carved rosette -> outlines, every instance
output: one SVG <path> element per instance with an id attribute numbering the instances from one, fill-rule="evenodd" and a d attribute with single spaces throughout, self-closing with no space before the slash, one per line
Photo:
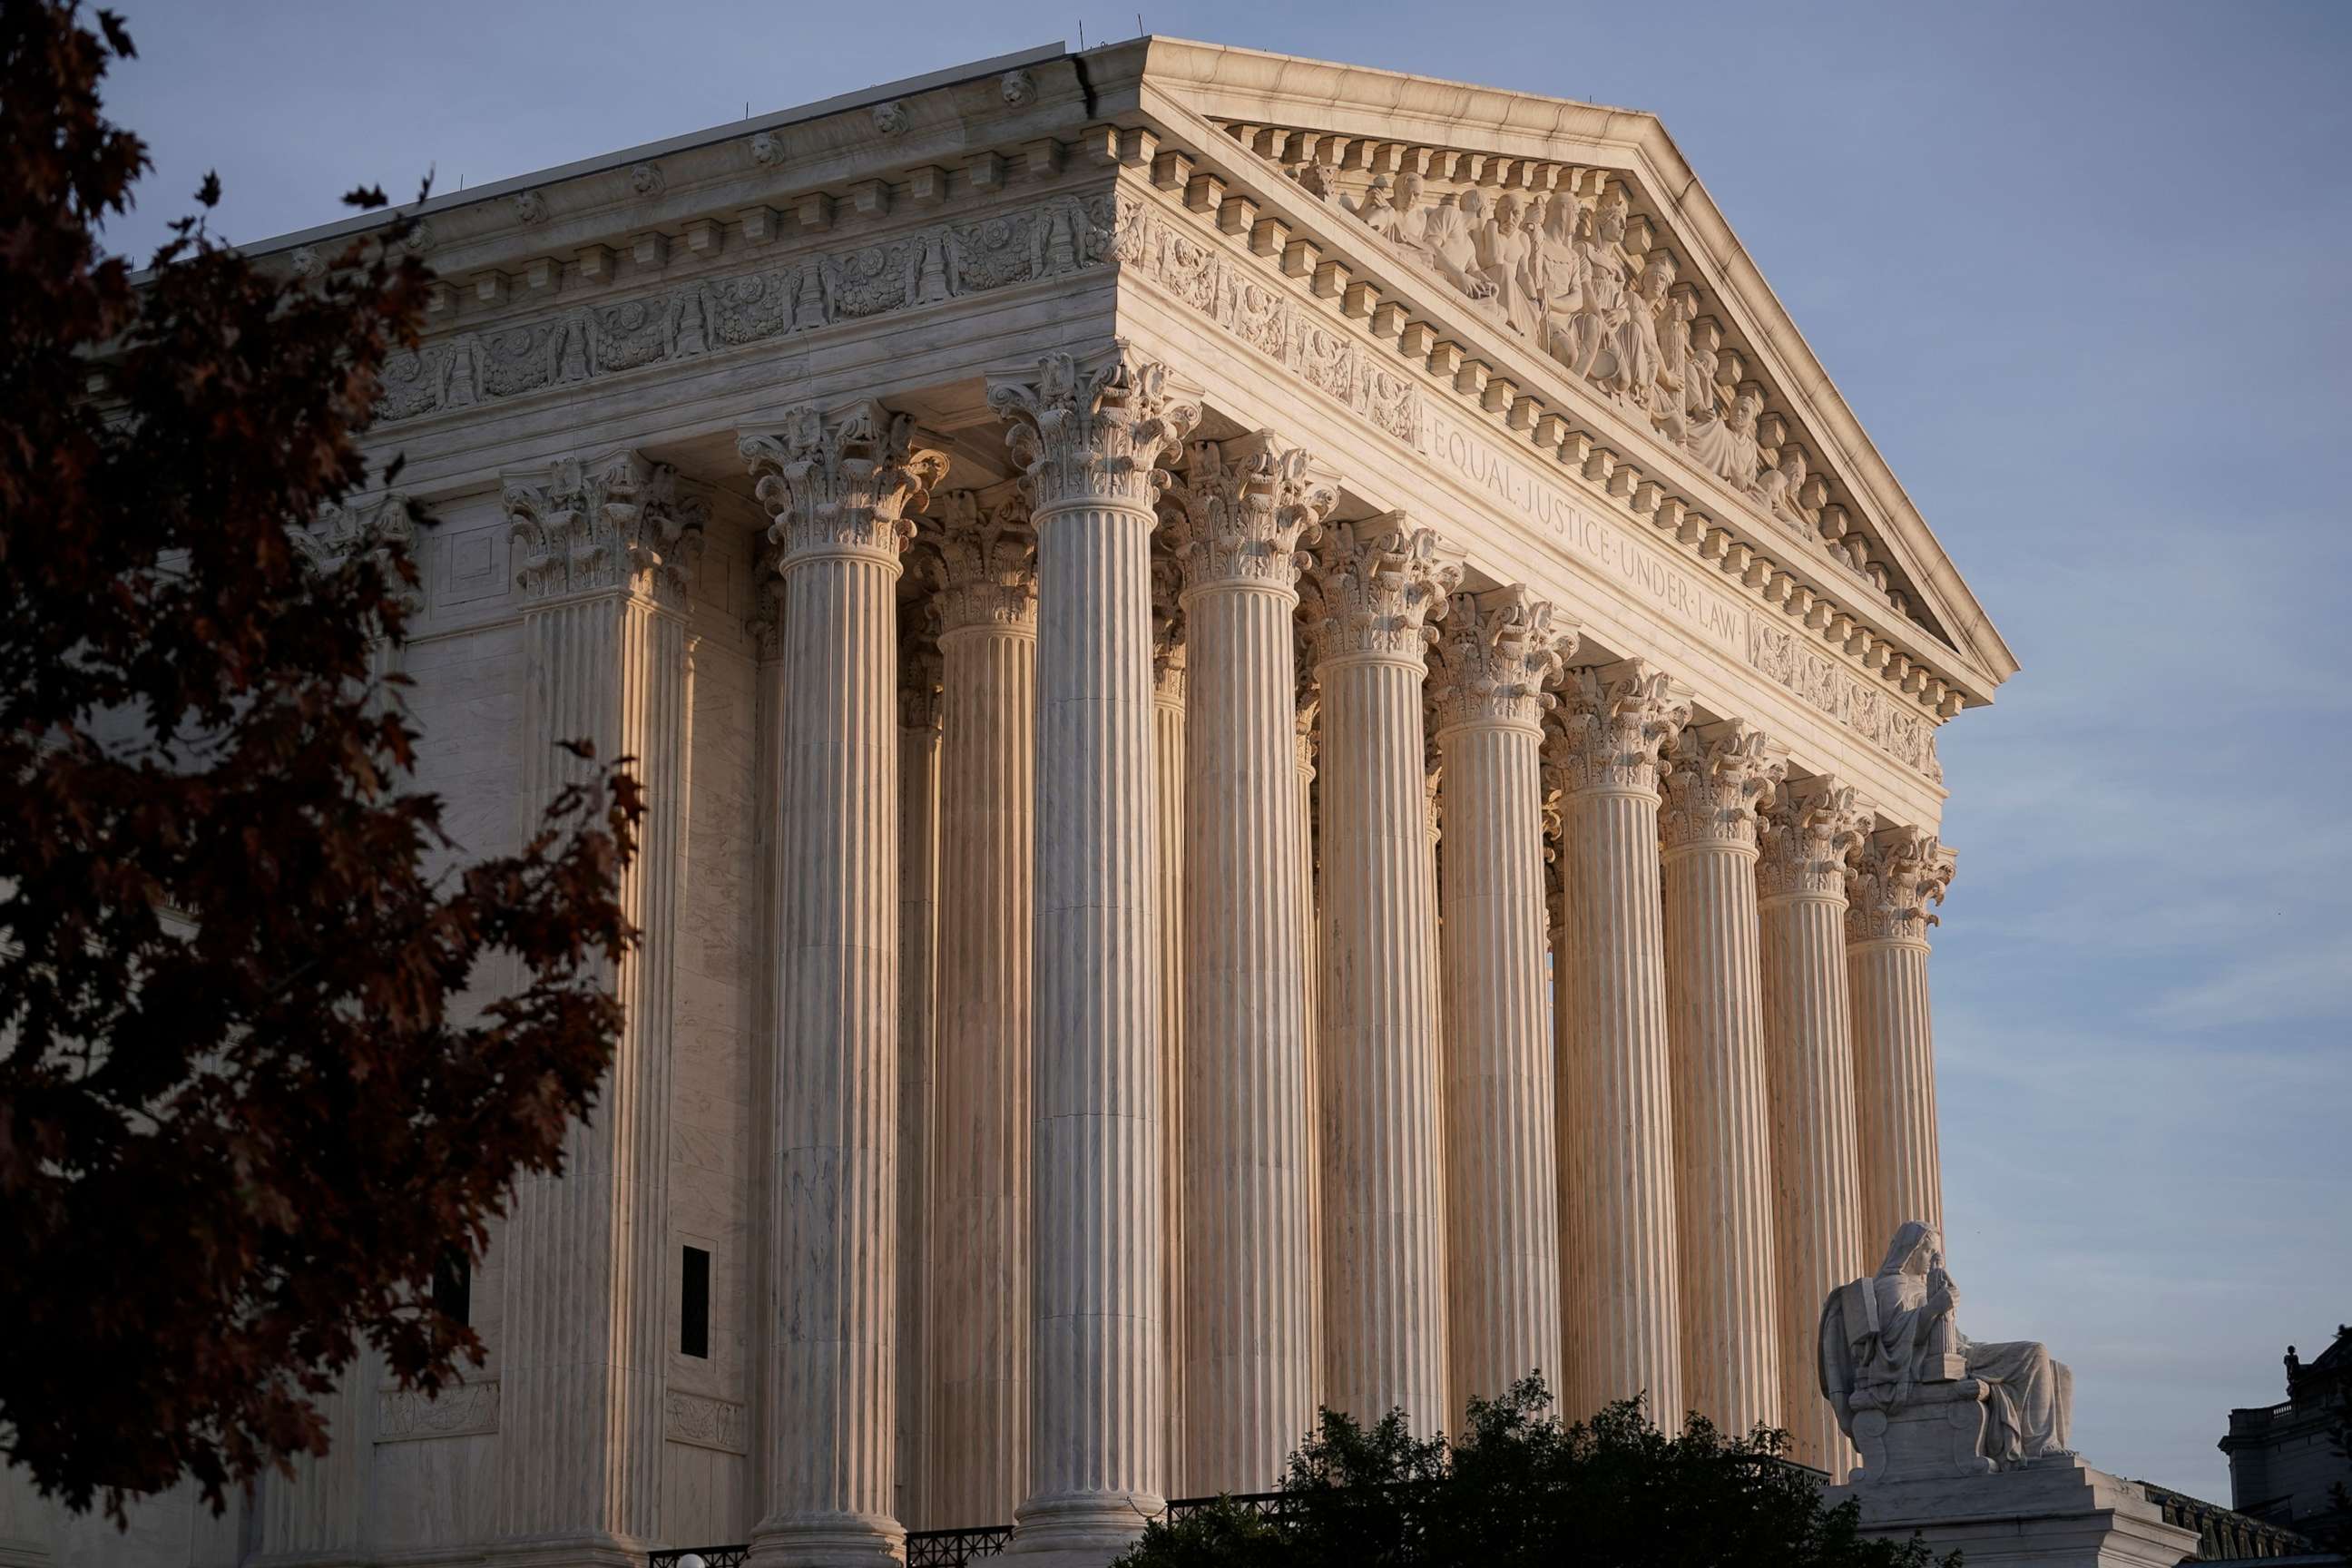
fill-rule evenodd
<path id="1" fill-rule="evenodd" d="M 1733 721 L 1701 731 L 1685 729 L 1673 748 L 1661 820 L 1662 841 L 1668 851 L 1711 845 L 1752 847 L 1757 846 L 1759 814 L 1774 797 L 1785 776 L 1786 763 L 1769 755 L 1767 735 L 1742 721 Z"/>
<path id="2" fill-rule="evenodd" d="M 1558 704 L 1549 689 L 1560 681 L 1564 664 L 1578 645 L 1579 635 L 1559 620 L 1551 604 L 1531 598 L 1524 584 L 1481 595 L 1457 594 L 1436 645 L 1438 658 L 1432 670 L 1431 703 L 1435 728 L 1440 731 L 1474 725 L 1517 727 L 1540 733 L 1543 715 Z"/>
<path id="3" fill-rule="evenodd" d="M 1843 897 L 1848 866 L 1863 846 L 1874 815 L 1854 789 L 1826 774 L 1795 782 L 1778 791 L 1763 810 L 1760 827 L 1759 898 L 1804 896 Z"/>
<path id="4" fill-rule="evenodd" d="M 1570 795 L 1597 790 L 1657 795 L 1661 756 L 1672 747 L 1691 716 L 1689 706 L 1672 698 L 1670 678 L 1641 659 L 1628 659 L 1612 665 L 1580 669 L 1564 685 L 1562 708 L 1550 719 L 1546 771 L 1549 786 Z"/>
<path id="5" fill-rule="evenodd" d="M 768 538 L 781 546 L 780 570 L 788 570 L 805 559 L 859 556 L 898 569 L 902 550 L 914 531 L 908 514 L 920 510 L 947 470 L 948 459 L 908 417 L 867 400 L 830 411 L 808 405 L 790 412 L 780 427 L 741 435 L 738 451 L 755 474 L 757 497 L 773 518 Z"/>
<path id="6" fill-rule="evenodd" d="M 1461 574 L 1458 565 L 1437 559 L 1437 536 L 1431 529 L 1412 527 L 1399 512 L 1360 522 L 1337 524 L 1305 593 L 1305 613 L 1317 663 L 1353 658 L 1384 658 L 1424 665 L 1426 647 L 1438 635 L 1432 622 L 1443 620 Z"/>
<path id="7" fill-rule="evenodd" d="M 1231 585 L 1261 585 L 1291 592 L 1310 560 L 1299 548 L 1320 538 L 1322 522 L 1338 501 L 1335 491 L 1310 479 L 1305 452 L 1280 449 L 1268 431 L 1238 441 L 1194 443 L 1181 484 L 1171 489 L 1161 514 L 1184 570 L 1188 591 Z"/>
<path id="8" fill-rule="evenodd" d="M 1007 444 L 1037 511 L 1080 505 L 1121 505 L 1149 510 L 1169 480 L 1162 468 L 1174 458 L 1199 419 L 1199 407 L 1171 394 L 1165 366 L 1142 357 L 1123 342 L 1085 359 L 1061 353 L 1046 355 L 1034 373 L 989 379 L 989 407 L 1011 422 Z"/>
<path id="9" fill-rule="evenodd" d="M 516 588 L 527 603 L 541 604 L 600 593 L 625 592 L 641 595 L 663 609 L 683 609 L 703 544 L 707 510 L 700 500 L 679 494 L 675 470 L 626 449 L 595 460 L 559 459 L 544 475 L 508 476 L 502 498 L 509 520 Z"/>
<path id="10" fill-rule="evenodd" d="M 1956 853 L 1941 845 L 1936 834 L 1914 827 L 1899 826 L 1872 835 L 1862 846 L 1847 876 L 1849 904 L 1846 917 L 1848 942 L 1895 942 L 1926 945 L 1927 928 L 1940 922 L 1929 906 L 1941 904 L 1956 869 Z"/>
<path id="11" fill-rule="evenodd" d="M 950 633 L 979 626 L 1034 630 L 1036 621 L 1037 586 L 1035 539 L 1027 501 L 1016 495 L 992 508 L 983 508 L 971 491 L 950 493 L 928 515 L 936 525 L 935 599 L 942 632 Z"/>

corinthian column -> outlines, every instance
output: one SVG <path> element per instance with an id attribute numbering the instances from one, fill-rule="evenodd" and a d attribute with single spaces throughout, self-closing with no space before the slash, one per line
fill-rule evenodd
<path id="1" fill-rule="evenodd" d="M 938 1235 L 933 1295 L 933 1510 L 940 1525 L 950 1528 L 1004 1521 L 1024 1496 L 1028 1460 L 1030 1079 L 1036 663 L 1036 553 L 1026 503 L 1014 500 L 985 515 L 969 492 L 958 492 L 940 511 L 938 534 L 943 732 L 941 900 L 952 916 L 941 925 L 940 980 L 941 1019 L 934 1208 Z"/>
<path id="2" fill-rule="evenodd" d="M 1279 451 L 1264 433 L 1236 444 L 1196 443 L 1168 515 L 1186 578 L 1187 667 L 1184 1085 L 1187 1481 L 1205 1493 L 1263 1491 L 1279 1479 L 1286 1457 L 1313 1423 L 1316 1408 L 1310 1216 L 1311 1103 L 1305 1031 L 1302 833 L 1295 788 L 1296 668 L 1294 632 L 1300 543 L 1313 540 L 1336 497 L 1308 483 L 1305 454 Z"/>
<path id="3" fill-rule="evenodd" d="M 1768 757 L 1763 734 L 1737 721 L 1683 733 L 1675 748 L 1662 820 L 1668 1014 L 1678 1152 L 1676 1174 L 1684 1384 L 1686 1402 L 1727 1432 L 1744 1436 L 1757 1425 L 1782 1426 L 1768 1087 L 1764 1045 L 1757 887 L 1757 813 L 1780 784 L 1784 765 Z"/>
<path id="4" fill-rule="evenodd" d="M 672 470 L 625 451 L 592 463 L 568 461 L 505 484 L 530 669 L 523 796 L 529 824 L 556 794 L 615 757 L 634 757 L 646 802 L 637 857 L 620 881 L 621 907 L 641 936 L 613 978 L 625 1019 L 592 1119 L 567 1130 L 562 1176 L 526 1175 L 518 1184 L 506 1230 L 498 1533 L 561 1539 L 579 1562 L 627 1562 L 632 1545 L 657 1539 L 659 1526 L 672 999 L 685 770 L 688 591 L 703 530 L 699 504 L 677 499 Z M 593 742 L 593 761 L 562 749 L 566 740 Z"/>
<path id="5" fill-rule="evenodd" d="M 1852 789 L 1829 777 L 1814 777 L 1777 792 L 1763 818 L 1759 883 L 1767 1062 L 1772 1120 L 1780 1342 L 1783 1351 L 1784 1423 L 1791 1436 L 1790 1457 L 1843 1479 L 1855 1458 L 1818 1384 L 1816 1344 L 1823 1300 L 1869 1267 L 1861 1218 L 1854 1108 L 1853 1062 L 1844 955 L 1845 868 L 1871 820 Z"/>
<path id="6" fill-rule="evenodd" d="M 1941 903 L 1954 872 L 1955 858 L 1930 832 L 1897 826 L 1877 833 L 1863 847 L 1848 877 L 1847 954 L 1855 1055 L 1855 1082 L 1865 1255 L 1884 1247 L 1904 1221 L 1916 1219 L 1941 1229 L 1940 1172 L 1927 974 L 1927 929 L 1937 921 L 1927 906 Z"/>
<path id="7" fill-rule="evenodd" d="M 1183 1180 L 1183 864 L 1187 651 L 1180 602 L 1183 574 L 1164 532 L 1155 535 L 1152 566 L 1154 773 L 1160 794 L 1157 808 L 1160 919 L 1159 935 L 1160 1101 L 1163 1116 L 1161 1173 L 1163 1255 L 1161 1300 L 1166 1338 L 1167 1496 L 1192 1496 L 1183 1472 L 1185 1444 Z"/>
<path id="8" fill-rule="evenodd" d="M 1637 660 L 1577 672 L 1558 721 L 1549 781 L 1559 791 L 1563 941 L 1555 956 L 1562 1020 L 1558 1081 L 1563 1320 L 1566 1332 L 1565 1411 L 1580 1419 L 1612 1400 L 1645 1394 L 1651 1415 L 1671 1430 L 1683 1417 L 1674 1139 L 1658 855 L 1658 761 L 1687 721 L 1688 709 L 1669 700 L 1667 677 Z"/>
<path id="9" fill-rule="evenodd" d="M 1096 1565 L 1127 1548 L 1164 1501 L 1166 1421 L 1159 965 L 1160 904 L 1150 549 L 1158 470 L 1197 419 L 1197 409 L 1169 397 L 1163 370 L 1120 345 L 1085 361 L 1052 354 L 1028 377 L 991 379 L 990 405 L 1013 420 L 1010 446 L 1035 503 L 1040 600 L 1037 756 L 1038 839 L 1034 998 L 1032 1405 L 1030 1496 L 1017 1512 L 1013 1551 Z"/>
<path id="10" fill-rule="evenodd" d="M 1423 1434 L 1445 1423 L 1447 1349 L 1442 1160 L 1439 1121 L 1433 879 L 1427 828 L 1422 697 L 1431 620 L 1442 618 L 1459 570 L 1435 559 L 1436 536 L 1394 515 L 1335 529 L 1308 605 L 1322 696 L 1323 984 L 1319 990 L 1326 1317 L 1326 1405 L 1370 1421 L 1399 1406 Z"/>
<path id="11" fill-rule="evenodd" d="M 1554 626 L 1553 607 L 1516 586 L 1454 599 L 1433 677 L 1446 838 L 1443 872 L 1444 1052 L 1452 1390 L 1454 1405 L 1496 1396 L 1532 1370 L 1558 1377 L 1561 1352 L 1549 980 L 1547 973 L 1541 763 L 1542 716 L 1576 636 Z"/>
<path id="12" fill-rule="evenodd" d="M 944 456 L 919 446 L 909 420 L 866 402 L 834 411 L 798 408 L 777 431 L 744 434 L 738 444 L 770 513 L 784 587 L 779 863 L 787 884 L 777 896 L 774 1168 L 768 1199 L 769 1354 L 766 1358 L 764 1506 L 752 1535 L 756 1564 L 870 1563 L 898 1552 L 904 1531 L 892 1515 L 897 1361 L 897 1179 L 898 920 L 896 587 L 908 521 L 946 468 Z"/>
<path id="13" fill-rule="evenodd" d="M 930 615 L 918 614 L 901 636 L 899 672 L 900 923 L 898 1144 L 898 1417 L 894 1465 L 897 1480 L 896 1516 L 911 1529 L 929 1519 L 931 1387 L 927 1374 L 932 1241 L 932 1147 L 937 1033 L 936 992 L 939 873 L 941 663 Z"/>

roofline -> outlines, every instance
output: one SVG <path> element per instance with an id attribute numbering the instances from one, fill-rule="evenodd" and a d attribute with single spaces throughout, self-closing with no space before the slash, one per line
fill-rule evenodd
<path id="1" fill-rule="evenodd" d="M 625 167 L 655 158 L 805 121 L 921 91 L 953 85 L 1070 56 L 1066 43 L 1059 41 L 895 80 L 826 99 L 681 134 L 435 196 L 398 208 L 406 216 L 425 216 L 519 193 L 561 180 Z M 259 255 L 357 234 L 381 226 L 385 220 L 382 211 L 374 211 L 236 246 L 242 253 Z"/>

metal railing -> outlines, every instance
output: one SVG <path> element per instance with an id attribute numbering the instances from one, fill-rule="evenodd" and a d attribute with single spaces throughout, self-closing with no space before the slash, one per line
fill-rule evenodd
<path id="1" fill-rule="evenodd" d="M 1011 1537 L 1013 1528 L 1008 1524 L 960 1529 L 909 1531 L 906 1538 L 906 1561 L 908 1568 L 961 1568 L 976 1560 L 1003 1552 Z"/>
<path id="2" fill-rule="evenodd" d="M 649 1552 L 646 1568 L 693 1568 L 697 1562 L 706 1568 L 741 1568 L 747 1560 L 750 1550 L 749 1544 L 731 1544 L 674 1549 Z"/>

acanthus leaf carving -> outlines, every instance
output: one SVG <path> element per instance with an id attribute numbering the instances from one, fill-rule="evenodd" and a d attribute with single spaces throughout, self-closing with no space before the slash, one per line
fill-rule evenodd
<path id="1" fill-rule="evenodd" d="M 1561 620 L 1550 602 L 1533 599 L 1525 584 L 1513 584 L 1486 594 L 1456 594 L 1437 644 L 1431 677 L 1431 702 L 1437 730 L 1476 724 L 1514 725 L 1540 732 L 1543 715 L 1558 704 L 1552 691 L 1579 643 L 1579 634 Z"/>
<path id="2" fill-rule="evenodd" d="M 1438 636 L 1433 622 L 1443 621 L 1461 574 L 1458 564 L 1439 559 L 1437 534 L 1429 528 L 1413 526 L 1401 511 L 1361 521 L 1336 524 L 1303 595 L 1317 663 L 1354 657 L 1383 657 L 1424 665 L 1426 647 Z"/>
<path id="3" fill-rule="evenodd" d="M 1564 684 L 1562 706 L 1549 720 L 1546 767 L 1549 784 L 1566 795 L 1599 791 L 1634 792 L 1656 795 L 1661 756 L 1671 748 L 1690 717 L 1690 706 L 1674 696 L 1670 676 L 1642 660 L 1631 659 L 1580 669 Z"/>
<path id="4" fill-rule="evenodd" d="M 947 473 L 948 458 L 908 416 L 867 399 L 829 410 L 809 404 L 790 411 L 778 427 L 740 436 L 738 450 L 756 477 L 755 494 L 772 518 L 768 538 L 782 546 L 782 569 L 788 570 L 800 560 L 828 556 L 863 556 L 896 568 L 913 527 L 908 514 L 923 507 L 931 489 Z"/>
<path id="5" fill-rule="evenodd" d="M 1192 590 L 1226 584 L 1255 584 L 1293 590 L 1307 560 L 1300 548 L 1320 538 L 1323 522 L 1338 500 L 1334 489 L 1311 479 L 1306 453 L 1281 447 L 1267 431 L 1238 441 L 1192 443 L 1181 483 L 1171 486 L 1162 509 L 1164 524 Z"/>
<path id="6" fill-rule="evenodd" d="M 1117 505 L 1149 510 L 1170 480 L 1165 470 L 1199 419 L 1199 405 L 1180 399 L 1171 389 L 1165 366 L 1121 342 L 1083 359 L 1064 352 L 1046 355 L 1033 373 L 990 377 L 987 395 L 991 408 L 1010 422 L 1008 447 L 1037 512 L 1070 506 Z"/>
<path id="7" fill-rule="evenodd" d="M 540 603 L 606 592 L 636 592 L 667 609 L 683 608 L 703 546 L 708 509 L 699 499 L 681 493 L 675 469 L 625 448 L 594 459 L 562 458 L 542 474 L 508 476 L 502 491 L 509 521 L 515 584 L 526 602 Z"/>
<path id="8" fill-rule="evenodd" d="M 1036 544 L 1028 502 L 1017 493 L 992 506 L 984 506 L 975 493 L 961 489 L 939 496 L 925 519 L 933 523 L 931 565 L 935 605 L 944 634 L 977 626 L 1034 627 L 1036 613 Z"/>
<path id="9" fill-rule="evenodd" d="M 1774 798 L 1786 774 L 1786 762 L 1770 755 L 1768 736 L 1743 721 L 1734 720 L 1703 729 L 1685 728 L 1673 748 L 1661 815 L 1662 839 L 1668 849 L 1706 845 L 1755 846 L 1758 841 L 1758 816 Z"/>
<path id="10" fill-rule="evenodd" d="M 1862 846 L 1847 875 L 1849 903 L 1846 916 L 1848 942 L 1926 942 L 1927 930 L 1939 922 L 1930 906 L 1941 904 L 1956 868 L 1956 857 L 1933 833 L 1916 827 L 1897 826 L 1872 835 Z"/>
<path id="11" fill-rule="evenodd" d="M 1862 848 L 1875 816 L 1855 789 L 1827 774 L 1787 784 L 1764 808 L 1759 832 L 1760 850 L 1758 876 L 1759 896 L 1766 899 L 1803 896 L 1844 899 L 1847 868 Z"/>

